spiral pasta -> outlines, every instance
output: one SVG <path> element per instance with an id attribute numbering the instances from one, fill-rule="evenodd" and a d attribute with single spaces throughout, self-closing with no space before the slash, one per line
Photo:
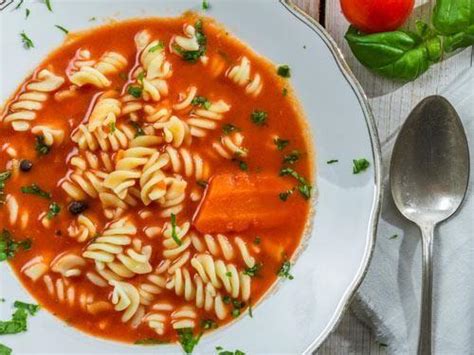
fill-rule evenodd
<path id="1" fill-rule="evenodd" d="M 23 266 L 21 270 L 22 274 L 23 273 L 34 282 L 35 282 L 48 272 L 49 268 L 48 264 L 45 262 L 43 257 L 41 256 L 36 256 L 25 264 Z"/>
<path id="2" fill-rule="evenodd" d="M 121 113 L 121 103 L 119 100 L 112 98 L 100 98 L 96 103 L 89 117 L 87 125 L 89 132 L 94 132 L 97 128 L 101 128 L 115 126 L 117 118 Z"/>
<path id="3" fill-rule="evenodd" d="M 32 121 L 36 119 L 38 111 L 42 110 L 44 103 L 48 100 L 49 95 L 61 87 L 65 81 L 63 77 L 55 75 L 53 72 L 43 69 L 31 80 L 26 84 L 23 92 L 8 106 L 8 110 L 1 120 L 5 123 L 10 124 L 15 131 L 25 131 L 29 130 Z"/>
<path id="4" fill-rule="evenodd" d="M 94 237 L 97 233 L 97 229 L 94 221 L 86 215 L 80 214 L 70 225 L 67 230 L 69 237 L 76 239 L 80 243 L 84 242 Z"/>
<path id="5" fill-rule="evenodd" d="M 189 145 L 192 140 L 188 124 L 184 121 L 175 116 L 171 116 L 168 121 L 155 123 L 153 127 L 157 129 L 162 129 L 163 131 L 165 142 L 171 144 L 175 147 L 179 147 L 182 145 Z"/>
<path id="6" fill-rule="evenodd" d="M 240 63 L 228 69 L 226 76 L 236 84 L 239 86 L 244 87 L 245 85 L 245 92 L 250 95 L 255 97 L 259 95 L 263 87 L 263 83 L 260 74 L 256 73 L 252 80 L 251 75 L 251 66 L 250 62 L 247 57 L 241 57 Z"/>
<path id="7" fill-rule="evenodd" d="M 102 55 L 102 57 L 92 66 L 85 65 L 80 67 L 80 70 L 73 73 L 69 76 L 69 80 L 76 86 L 81 87 L 85 85 L 91 85 L 100 88 L 106 88 L 110 86 L 112 82 L 105 76 L 109 74 L 117 73 L 123 69 L 129 64 L 126 58 L 120 54 L 115 52 L 107 52 Z"/>
<path id="8" fill-rule="evenodd" d="M 197 314 L 194 307 L 188 306 L 183 306 L 178 309 L 172 313 L 171 318 L 171 324 L 174 329 L 193 328 L 196 326 Z"/>
<path id="9" fill-rule="evenodd" d="M 190 132 L 192 136 L 199 137 L 201 138 L 206 136 L 208 131 L 216 129 L 218 121 L 221 121 L 224 117 L 224 113 L 228 112 L 231 107 L 224 100 L 220 100 L 215 103 L 213 103 L 207 108 L 201 108 L 193 111 L 190 117 L 187 121 L 190 128 Z"/>
<path id="10" fill-rule="evenodd" d="M 214 142 L 212 146 L 218 154 L 222 157 L 226 159 L 232 159 L 236 157 L 246 157 L 248 154 L 248 149 L 242 146 L 243 145 L 244 137 L 241 133 L 237 132 L 230 135 L 222 136 L 219 142 Z"/>
<path id="11" fill-rule="evenodd" d="M 31 129 L 31 131 L 34 135 L 41 136 L 43 137 L 44 143 L 48 146 L 58 145 L 62 144 L 62 143 L 64 139 L 64 131 L 61 129 L 57 129 L 47 126 L 36 126 Z"/>
<path id="12" fill-rule="evenodd" d="M 132 284 L 125 282 L 111 280 L 110 285 L 114 287 L 111 298 L 111 300 L 114 305 L 114 309 L 119 312 L 123 312 L 122 318 L 122 322 L 128 322 L 135 315 L 139 308 L 140 304 L 140 296 L 138 290 Z"/>
<path id="13" fill-rule="evenodd" d="M 196 30 L 194 26 L 186 23 L 183 27 L 184 36 L 178 35 L 173 37 L 170 43 L 170 50 L 176 54 L 180 56 L 182 51 L 196 51 L 200 49 L 200 46 L 196 34 Z"/>
<path id="14" fill-rule="evenodd" d="M 120 149 L 125 149 L 128 147 L 129 143 L 135 136 L 135 131 L 129 125 L 123 124 L 118 125 L 113 132 L 106 133 L 101 127 L 97 128 L 94 132 L 89 132 L 88 128 L 82 123 L 73 134 L 71 138 L 73 142 L 77 143 L 80 149 L 84 150 L 87 149 L 93 151 L 99 150 L 104 151 L 117 151 Z"/>
<path id="15" fill-rule="evenodd" d="M 65 278 L 78 276 L 81 275 L 82 271 L 86 264 L 86 261 L 81 257 L 75 254 L 71 253 L 67 253 L 58 256 L 52 261 L 50 266 L 52 271 L 60 274 Z"/>
<path id="16" fill-rule="evenodd" d="M 169 78 L 172 74 L 172 70 L 171 63 L 167 61 L 165 56 L 164 45 L 160 41 L 156 40 L 148 44 L 143 50 L 140 56 L 140 61 L 143 67 L 146 72 L 145 79 L 148 80 L 152 80 L 157 78 L 161 79 L 165 79 Z"/>
<path id="17" fill-rule="evenodd" d="M 195 180 L 207 180 L 209 176 L 210 172 L 209 166 L 198 153 L 191 153 L 188 149 L 184 148 L 176 149 L 171 146 L 167 146 L 166 151 L 168 154 L 173 172 L 180 174 L 182 173 L 185 177 L 190 177 L 194 176 Z"/>
<path id="18" fill-rule="evenodd" d="M 173 109 L 178 111 L 190 108 L 194 99 L 195 99 L 197 92 L 197 88 L 194 86 L 190 86 L 187 90 L 186 94 L 180 94 L 180 102 L 177 102 L 179 103 L 173 105 Z"/>
<path id="19" fill-rule="evenodd" d="M 51 297 L 55 299 L 58 303 L 64 304 L 70 307 L 73 307 L 77 304 L 81 308 L 87 311 L 89 306 L 94 303 L 94 295 L 78 290 L 76 285 L 71 284 L 71 282 L 67 279 L 60 278 L 54 279 L 49 275 L 44 275 L 43 279 L 46 289 Z"/>
<path id="20" fill-rule="evenodd" d="M 78 201 L 82 201 L 89 197 L 93 198 L 97 198 L 102 191 L 104 191 L 103 182 L 107 175 L 99 171 L 80 171 L 78 170 L 73 172 L 65 179 L 61 182 L 61 187 L 71 199 Z"/>
<path id="21" fill-rule="evenodd" d="M 172 304 L 163 302 L 159 302 L 152 306 L 152 311 L 147 314 L 142 320 L 159 335 L 163 335 L 165 331 L 167 323 L 169 323 L 170 317 L 170 313 L 174 310 L 174 306 Z"/>
<path id="22" fill-rule="evenodd" d="M 107 152 L 101 151 L 96 154 L 88 150 L 84 150 L 80 155 L 75 155 L 70 159 L 69 163 L 74 169 L 84 171 L 89 169 L 94 170 L 98 170 L 106 172 L 110 172 L 114 169 L 114 165 L 110 155 Z"/>

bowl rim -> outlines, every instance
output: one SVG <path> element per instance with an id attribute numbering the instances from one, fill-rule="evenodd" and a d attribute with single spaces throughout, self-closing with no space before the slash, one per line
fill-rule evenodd
<path id="1" fill-rule="evenodd" d="M 361 85 L 347 63 L 338 45 L 325 28 L 312 17 L 297 6 L 293 0 L 279 0 L 279 2 L 287 11 L 303 24 L 310 28 L 314 33 L 320 37 L 331 53 L 341 73 L 351 87 L 358 100 L 363 112 L 371 142 L 372 154 L 374 169 L 374 195 L 365 252 L 357 274 L 345 292 L 333 316 L 330 321 L 324 329 L 308 347 L 304 353 L 309 354 L 319 349 L 323 343 L 336 328 L 341 321 L 343 316 L 350 306 L 350 304 L 365 276 L 375 248 L 376 233 L 382 204 L 382 156 L 380 142 L 374 116 L 371 109 L 366 95 Z"/>

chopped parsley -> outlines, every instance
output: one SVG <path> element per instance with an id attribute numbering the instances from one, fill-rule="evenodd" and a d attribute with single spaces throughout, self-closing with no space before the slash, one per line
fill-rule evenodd
<path id="1" fill-rule="evenodd" d="M 172 213 L 171 216 L 171 236 L 178 246 L 182 246 L 182 242 L 178 236 L 176 230 L 176 215 Z"/>
<path id="2" fill-rule="evenodd" d="M 148 50 L 150 53 L 156 52 L 156 51 L 164 49 L 164 43 L 160 41 L 155 45 L 153 46 Z"/>
<path id="3" fill-rule="evenodd" d="M 207 0 L 203 0 L 202 3 L 202 9 L 204 10 L 208 10 L 210 7 L 209 1 Z"/>
<path id="4" fill-rule="evenodd" d="M 24 1 L 25 0 L 20 0 L 20 2 L 18 4 L 14 9 L 14 10 L 18 10 L 22 5 Z"/>
<path id="5" fill-rule="evenodd" d="M 98 19 L 95 17 L 91 17 L 91 19 L 90 17 L 88 21 L 90 22 L 95 21 Z"/>
<path id="6" fill-rule="evenodd" d="M 135 341 L 134 345 L 153 345 L 166 344 L 170 342 L 167 340 L 163 340 L 155 338 L 146 338 Z"/>
<path id="7" fill-rule="evenodd" d="M 291 153 L 286 155 L 283 160 L 283 163 L 293 164 L 297 162 L 299 159 L 301 155 L 301 153 L 297 150 L 293 150 Z"/>
<path id="8" fill-rule="evenodd" d="M 306 199 L 308 199 L 311 197 L 312 187 L 305 179 L 294 170 L 293 169 L 288 167 L 283 167 L 280 172 L 280 176 L 291 176 L 296 179 L 299 183 L 298 188 L 298 190 L 302 196 Z"/>
<path id="9" fill-rule="evenodd" d="M 187 51 L 182 49 L 181 47 L 175 44 L 173 45 L 173 49 L 181 56 L 184 61 L 187 61 L 192 63 L 196 63 L 198 59 L 206 53 L 206 49 L 207 39 L 203 31 L 203 27 L 202 20 L 198 20 L 194 25 L 196 38 L 199 45 L 199 49 Z"/>
<path id="10" fill-rule="evenodd" d="M 110 122 L 108 125 L 109 130 L 110 134 L 114 134 L 116 130 L 116 123 L 114 122 Z"/>
<path id="11" fill-rule="evenodd" d="M 287 96 L 288 92 L 288 89 L 287 88 L 283 88 L 282 90 L 282 94 L 283 96 Z"/>
<path id="12" fill-rule="evenodd" d="M 32 243 L 30 239 L 26 239 L 18 242 L 14 240 L 11 234 L 7 229 L 3 229 L 0 233 L 0 261 L 5 261 L 5 260 L 13 258 L 17 252 L 21 249 L 24 251 L 30 250 Z"/>
<path id="13" fill-rule="evenodd" d="M 16 334 L 27 330 L 27 321 L 28 315 L 32 316 L 36 314 L 40 306 L 33 305 L 17 301 L 13 304 L 16 309 L 12 315 L 12 319 L 8 321 L 0 321 L 0 335 L 12 334 Z"/>
<path id="14" fill-rule="evenodd" d="M 33 42 L 24 31 L 20 33 L 20 35 L 24 48 L 27 49 L 34 48 L 34 44 Z"/>
<path id="15" fill-rule="evenodd" d="M 244 171 L 248 171 L 248 164 L 244 161 L 240 159 L 236 158 L 233 158 L 232 161 L 237 164 L 240 170 Z"/>
<path id="16" fill-rule="evenodd" d="M 61 208 L 56 202 L 52 202 L 49 206 L 49 209 L 47 215 L 47 219 L 50 220 L 51 220 L 60 213 L 61 209 Z"/>
<path id="17" fill-rule="evenodd" d="M 286 201 L 287 201 L 289 197 L 293 194 L 294 190 L 295 189 L 291 189 L 280 193 L 279 196 L 280 200 L 285 202 Z"/>
<path id="18" fill-rule="evenodd" d="M 253 244 L 258 245 L 261 243 L 261 238 L 260 236 L 256 236 L 253 242 Z"/>
<path id="19" fill-rule="evenodd" d="M 240 128 L 230 123 L 226 123 L 228 124 L 224 124 L 222 128 L 225 135 L 229 135 L 230 133 L 240 131 Z"/>
<path id="20" fill-rule="evenodd" d="M 253 307 L 251 301 L 251 299 L 249 299 L 249 304 L 248 309 L 249 315 L 252 319 L 253 317 Z"/>
<path id="21" fill-rule="evenodd" d="M 21 188 L 21 192 L 25 194 L 29 194 L 36 195 L 43 198 L 50 200 L 51 198 L 51 194 L 42 190 L 37 184 L 33 184 L 29 186 L 22 186 Z"/>
<path id="22" fill-rule="evenodd" d="M 291 265 L 290 261 L 286 260 L 287 261 L 284 261 L 277 273 L 278 276 L 284 278 L 291 280 L 295 279 L 293 278 L 295 277 L 290 274 Z"/>
<path id="23" fill-rule="evenodd" d="M 393 235 L 388 239 L 392 240 L 398 238 L 398 236 L 399 235 L 395 234 Z"/>
<path id="24" fill-rule="evenodd" d="M 0 343 L 0 354 L 3 355 L 11 355 L 12 353 L 12 349 Z"/>
<path id="25" fill-rule="evenodd" d="M 142 71 L 137 75 L 137 81 L 141 83 L 143 87 L 143 81 L 145 77 L 145 73 L 146 72 Z"/>
<path id="26" fill-rule="evenodd" d="M 66 34 L 70 33 L 69 32 L 69 30 L 68 30 L 62 26 L 58 25 L 55 25 L 56 29 L 57 28 Z"/>
<path id="27" fill-rule="evenodd" d="M 353 162 L 353 174 L 359 174 L 359 173 L 364 171 L 370 166 L 370 162 L 366 159 L 364 158 L 360 158 L 362 159 L 354 159 Z"/>
<path id="28" fill-rule="evenodd" d="M 213 329 L 217 329 L 218 327 L 218 325 L 214 320 L 210 319 L 203 319 L 205 320 L 201 320 L 200 325 L 201 328 L 205 330 Z"/>
<path id="29" fill-rule="evenodd" d="M 278 137 L 274 139 L 274 144 L 276 145 L 277 149 L 281 151 L 285 149 L 288 145 L 291 142 L 288 140 L 282 139 Z"/>
<path id="30" fill-rule="evenodd" d="M 127 90 L 127 93 L 136 98 L 141 98 L 142 96 L 143 88 L 139 86 L 136 86 L 130 85 Z"/>
<path id="31" fill-rule="evenodd" d="M 252 267 L 247 267 L 243 273 L 248 276 L 253 277 L 258 276 L 263 265 L 262 263 L 257 263 Z"/>
<path id="32" fill-rule="evenodd" d="M 223 350 L 223 348 L 219 346 L 220 347 L 216 347 L 217 355 L 246 355 L 245 352 L 243 352 L 240 350 L 231 351 Z"/>
<path id="33" fill-rule="evenodd" d="M 35 149 L 39 156 L 40 155 L 47 155 L 51 151 L 51 147 L 46 144 L 44 136 L 40 135 L 42 136 L 36 136 L 35 139 Z"/>
<path id="34" fill-rule="evenodd" d="M 183 349 L 186 354 L 192 354 L 192 352 L 194 348 L 198 343 L 202 335 L 202 333 L 195 337 L 193 333 L 193 329 L 191 328 L 183 328 L 177 330 L 179 341 Z"/>
<path id="35" fill-rule="evenodd" d="M 277 69 L 277 74 L 282 77 L 285 78 L 290 78 L 291 76 L 291 71 L 289 66 L 287 65 L 280 65 Z"/>
<path id="36" fill-rule="evenodd" d="M 203 188 L 206 188 L 208 186 L 208 182 L 204 180 L 198 180 L 197 179 L 196 184 L 199 186 Z"/>
<path id="37" fill-rule="evenodd" d="M 4 191 L 6 182 L 11 176 L 11 172 L 7 170 L 8 171 L 1 172 L 0 175 L 0 205 L 4 204 L 5 202 L 5 193 Z"/>
<path id="38" fill-rule="evenodd" d="M 256 110 L 251 113 L 251 121 L 258 126 L 262 126 L 266 124 L 268 117 L 268 116 L 267 112 L 259 110 Z"/>
<path id="39" fill-rule="evenodd" d="M 195 96 L 191 102 L 192 105 L 195 106 L 199 106 L 207 110 L 210 108 L 211 104 L 209 100 L 205 97 L 201 96 Z"/>
<path id="40" fill-rule="evenodd" d="M 331 159 L 333 160 L 329 160 L 325 163 L 329 164 L 333 164 L 339 162 L 339 160 L 335 159 Z"/>
<path id="41" fill-rule="evenodd" d="M 29 16 L 31 12 L 29 8 L 26 8 L 25 11 L 25 18 L 26 20 Z"/>
<path id="42" fill-rule="evenodd" d="M 135 134 L 135 138 L 139 136 L 141 136 L 145 135 L 145 133 L 141 126 L 136 122 L 134 121 L 130 121 L 131 126 L 132 125 L 136 132 Z"/>
<path id="43" fill-rule="evenodd" d="M 230 278 L 231 276 L 232 278 L 232 273 L 229 271 L 225 273 L 226 276 Z"/>
<path id="44" fill-rule="evenodd" d="M 48 10 L 51 12 L 53 11 L 52 8 L 50 0 L 45 0 L 45 4 Z"/>

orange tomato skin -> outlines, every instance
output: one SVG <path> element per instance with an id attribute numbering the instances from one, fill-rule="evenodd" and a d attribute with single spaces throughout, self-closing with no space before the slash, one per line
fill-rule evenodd
<path id="1" fill-rule="evenodd" d="M 370 33 L 392 31 L 397 29 L 403 25 L 412 12 L 414 5 L 414 0 L 341 0 L 341 5 L 344 15 L 350 23 L 360 30 L 366 33 Z"/>

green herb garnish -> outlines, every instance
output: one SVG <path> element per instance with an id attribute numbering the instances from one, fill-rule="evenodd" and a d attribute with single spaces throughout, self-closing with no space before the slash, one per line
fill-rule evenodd
<path id="1" fill-rule="evenodd" d="M 290 273 L 291 265 L 290 261 L 286 260 L 287 261 L 284 261 L 277 273 L 278 276 L 284 278 L 286 278 L 290 280 L 293 280 L 294 278 Z"/>
<path id="2" fill-rule="evenodd" d="M 27 321 L 28 315 L 34 315 L 38 310 L 38 306 L 32 305 L 17 301 L 14 305 L 16 309 L 12 315 L 12 319 L 8 321 L 0 321 L 0 335 L 12 334 L 16 334 L 27 330 Z"/>
<path id="3" fill-rule="evenodd" d="M 14 303 L 14 307 L 18 309 L 22 309 L 26 310 L 29 314 L 29 315 L 33 316 L 40 310 L 40 306 L 39 305 L 27 303 L 19 301 L 15 301 Z"/>
<path id="4" fill-rule="evenodd" d="M 176 215 L 172 213 L 171 216 L 171 236 L 178 246 L 182 246 L 182 242 L 178 236 L 176 230 Z"/>
<path id="5" fill-rule="evenodd" d="M 0 173 L 0 205 L 4 204 L 5 202 L 5 194 L 4 190 L 5 188 L 6 182 L 11 176 L 11 171 L 7 171 L 9 170 Z"/>
<path id="6" fill-rule="evenodd" d="M 252 267 L 247 267 L 243 273 L 248 276 L 253 277 L 258 276 L 263 265 L 262 263 L 257 263 Z"/>
<path id="7" fill-rule="evenodd" d="M 36 195 L 43 198 L 50 200 L 51 198 L 51 194 L 42 190 L 37 184 L 33 184 L 29 186 L 22 186 L 21 188 L 21 192 L 25 194 L 29 194 Z"/>
<path id="8" fill-rule="evenodd" d="M 21 38 L 24 48 L 27 49 L 34 48 L 34 44 L 33 42 L 24 31 L 20 33 Z"/>
<path id="9" fill-rule="evenodd" d="M 353 174 L 358 174 L 364 171 L 370 166 L 370 162 L 366 159 L 364 158 L 360 158 L 362 159 L 354 159 L 353 162 Z"/>
<path id="10" fill-rule="evenodd" d="M 228 123 L 222 126 L 223 131 L 225 135 L 229 135 L 230 133 L 240 131 L 240 128 L 232 124 Z"/>
<path id="11" fill-rule="evenodd" d="M 61 209 L 61 207 L 55 202 L 54 202 L 49 205 L 49 209 L 47 215 L 47 219 L 50 220 L 52 219 L 60 213 Z"/>
<path id="12" fill-rule="evenodd" d="M 285 202 L 286 201 L 287 201 L 289 197 L 293 194 L 294 190 L 295 189 L 291 189 L 280 193 L 279 196 L 280 200 Z"/>
<path id="13" fill-rule="evenodd" d="M 248 164 L 244 161 L 240 159 L 236 158 L 233 158 L 232 161 L 237 164 L 240 170 L 244 171 L 248 171 Z"/>
<path id="14" fill-rule="evenodd" d="M 299 183 L 298 190 L 302 196 L 306 199 L 308 199 L 311 197 L 312 187 L 305 179 L 294 170 L 288 167 L 285 167 L 280 170 L 280 176 L 291 176 L 296 179 Z"/>
<path id="15" fill-rule="evenodd" d="M 399 235 L 395 234 L 393 235 L 388 239 L 392 240 L 398 238 L 398 236 Z"/>
<path id="16" fill-rule="evenodd" d="M 29 16 L 31 12 L 29 8 L 26 8 L 25 11 L 25 18 L 26 20 Z"/>
<path id="17" fill-rule="evenodd" d="M 258 126 L 262 126 L 266 124 L 268 116 L 267 112 L 258 110 L 256 110 L 251 113 L 251 121 Z"/>
<path id="18" fill-rule="evenodd" d="M 170 342 L 167 340 L 163 340 L 155 338 L 146 338 L 135 341 L 134 345 L 145 345 L 143 346 L 152 345 L 166 344 Z"/>
<path id="19" fill-rule="evenodd" d="M 301 153 L 297 150 L 293 150 L 291 153 L 286 155 L 283 160 L 283 163 L 293 164 L 297 162 L 299 159 L 301 155 Z"/>
<path id="20" fill-rule="evenodd" d="M 329 160 L 325 163 L 329 164 L 333 164 L 338 162 L 340 160 L 334 159 L 330 160 Z"/>
<path id="21" fill-rule="evenodd" d="M 289 66 L 287 65 L 280 65 L 277 70 L 277 74 L 282 77 L 285 78 L 290 78 L 291 76 L 291 71 Z"/>
<path id="22" fill-rule="evenodd" d="M 253 242 L 253 244 L 258 245 L 261 243 L 261 238 L 260 236 L 256 236 Z"/>
<path id="23" fill-rule="evenodd" d="M 195 106 L 199 106 L 205 108 L 206 110 L 210 108 L 211 104 L 207 98 L 202 96 L 195 96 L 191 102 L 192 105 Z"/>
<path id="24" fill-rule="evenodd" d="M 40 155 L 47 155 L 51 151 L 51 147 L 46 144 L 44 136 L 36 136 L 35 139 L 35 148 L 36 152 Z"/>
<path id="25" fill-rule="evenodd" d="M 282 139 L 278 137 L 274 139 L 274 143 L 277 147 L 278 150 L 283 150 L 287 147 L 290 142 L 289 140 Z"/>
<path id="26" fill-rule="evenodd" d="M 69 30 L 68 30 L 62 26 L 58 25 L 55 25 L 56 29 L 57 28 L 66 34 L 70 33 L 69 32 Z"/>
<path id="27" fill-rule="evenodd" d="M 50 0 L 45 0 L 45 4 L 49 11 L 51 12 L 53 11 L 52 8 Z"/>
<path id="28" fill-rule="evenodd" d="M 0 262 L 9 259 L 13 258 L 17 252 L 21 249 L 21 250 L 26 251 L 31 249 L 31 245 L 32 243 L 30 239 L 27 239 L 17 242 L 14 240 L 11 234 L 7 229 L 3 229 L 0 235 Z"/>
<path id="29" fill-rule="evenodd" d="M 141 136 L 145 135 L 145 133 L 141 126 L 136 122 L 134 121 L 130 121 L 131 126 L 132 125 L 136 132 L 135 134 L 135 138 L 139 136 Z"/>
<path id="30" fill-rule="evenodd" d="M 202 20 L 198 20 L 194 25 L 196 38 L 199 45 L 199 50 L 194 50 L 188 51 L 184 50 L 176 44 L 173 45 L 173 49 L 180 55 L 184 61 L 187 61 L 192 63 L 196 63 L 198 59 L 206 53 L 206 49 L 207 39 L 203 31 Z"/>
<path id="31" fill-rule="evenodd" d="M 200 325 L 201 328 L 205 330 L 213 329 L 217 329 L 218 327 L 218 325 L 214 320 L 210 319 L 203 319 L 205 320 L 201 320 Z"/>
<path id="32" fill-rule="evenodd" d="M 246 355 L 245 353 L 239 350 L 235 350 L 234 352 L 225 350 L 224 351 L 222 347 L 216 347 L 217 352 L 218 351 L 217 355 Z"/>
<path id="33" fill-rule="evenodd" d="M 193 333 L 193 329 L 191 328 L 183 328 L 177 330 L 179 341 L 182 347 L 186 354 L 192 354 L 192 352 L 194 348 L 198 343 L 202 335 L 202 333 L 195 337 Z"/>
<path id="34" fill-rule="evenodd" d="M 0 343 L 0 355 L 11 355 L 12 353 L 12 349 Z"/>
<path id="35" fill-rule="evenodd" d="M 164 47 L 164 43 L 160 41 L 156 44 L 157 45 L 152 46 L 148 51 L 151 53 L 155 52 L 159 50 L 162 50 Z"/>
<path id="36" fill-rule="evenodd" d="M 14 9 L 14 10 L 18 10 L 22 5 L 24 1 L 25 0 L 20 0 L 20 2 L 18 4 Z"/>
<path id="37" fill-rule="evenodd" d="M 116 123 L 114 122 L 110 122 L 108 125 L 108 126 L 110 133 L 110 134 L 114 134 L 116 130 Z"/>
<path id="38" fill-rule="evenodd" d="M 210 8 L 210 4 L 209 4 L 208 0 L 203 0 L 202 3 L 202 9 L 204 10 L 208 10 Z"/>
<path id="39" fill-rule="evenodd" d="M 141 98 L 142 96 L 143 88 L 138 86 L 134 86 L 130 85 L 127 90 L 127 93 L 136 98 Z"/>

